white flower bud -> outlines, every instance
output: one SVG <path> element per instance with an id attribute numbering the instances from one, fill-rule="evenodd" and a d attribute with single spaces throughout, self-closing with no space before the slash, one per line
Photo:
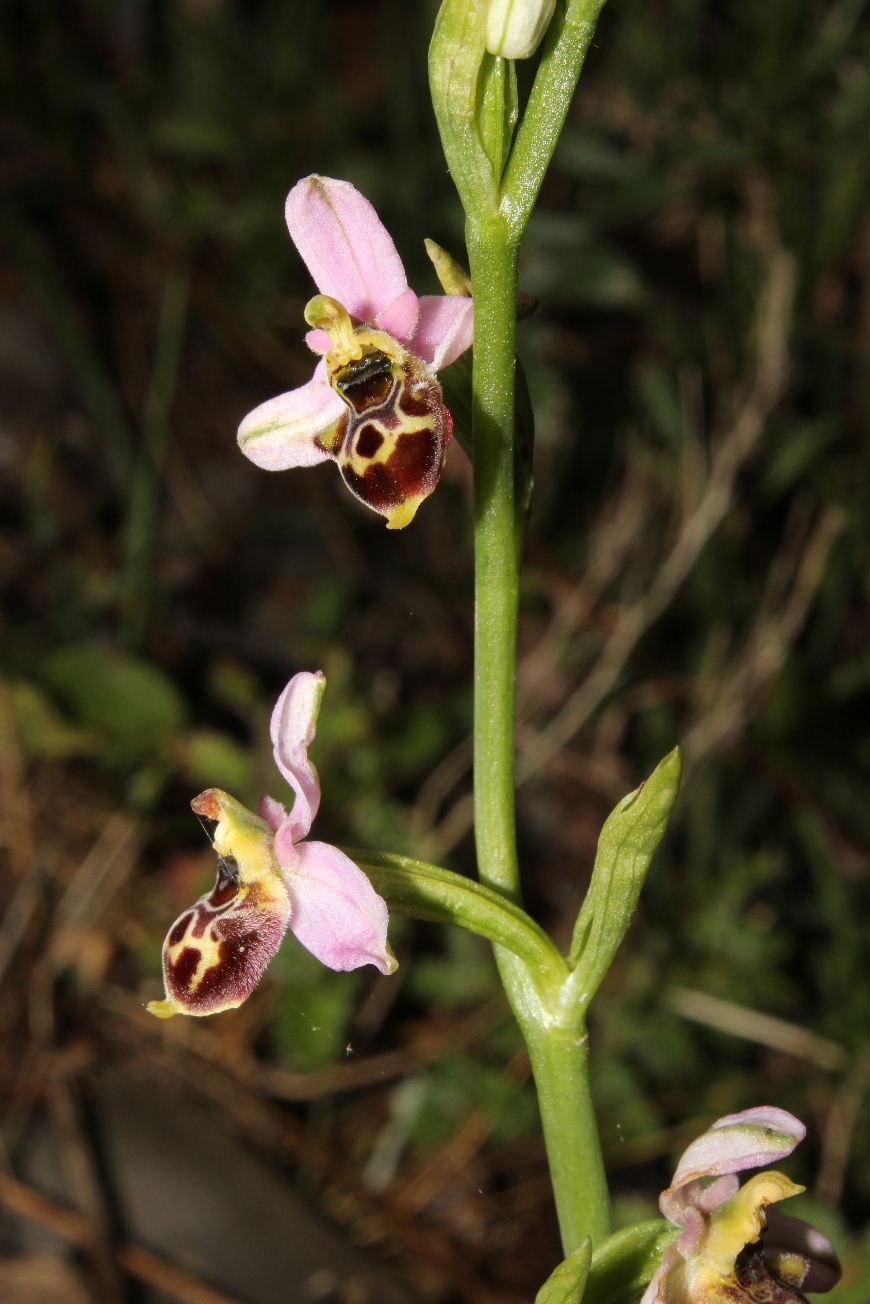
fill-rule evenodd
<path id="1" fill-rule="evenodd" d="M 490 0 L 486 24 L 486 47 L 490 53 L 509 59 L 528 58 L 536 51 L 551 20 L 555 6 L 555 0 Z"/>

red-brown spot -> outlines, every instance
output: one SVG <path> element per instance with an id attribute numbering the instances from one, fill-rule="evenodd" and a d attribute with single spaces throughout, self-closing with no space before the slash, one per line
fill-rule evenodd
<path id="1" fill-rule="evenodd" d="M 193 913 L 189 911 L 178 919 L 171 929 L 167 938 L 167 945 L 171 947 L 176 945 L 182 941 L 193 918 Z"/>
<path id="2" fill-rule="evenodd" d="M 404 414 L 417 417 L 426 415 L 434 409 L 442 406 L 440 399 L 440 386 L 432 385 L 431 390 L 437 389 L 438 393 L 426 392 L 421 393 L 418 389 L 415 394 L 406 389 L 400 396 L 398 405 Z"/>
<path id="3" fill-rule="evenodd" d="M 225 906 L 237 896 L 239 889 L 238 865 L 233 857 L 219 857 L 216 885 L 208 899 L 208 905 L 213 908 L 219 908 Z"/>
<path id="4" fill-rule="evenodd" d="M 208 904 L 215 909 L 226 905 L 238 894 L 239 888 L 238 883 L 232 880 L 226 880 L 223 882 L 219 882 L 212 892 L 208 899 Z"/>
<path id="5" fill-rule="evenodd" d="M 341 472 L 347 484 L 363 501 L 377 510 L 391 509 L 413 497 L 424 496 L 433 490 L 440 476 L 444 444 L 437 431 L 425 429 L 398 437 L 393 451 L 387 462 L 370 465 L 361 476 L 342 463 Z"/>
<path id="6" fill-rule="evenodd" d="M 171 976 L 173 986 L 181 996 L 189 999 L 189 987 L 198 967 L 201 957 L 199 948 L 187 946 L 183 949 L 180 954 L 172 963 L 167 965 L 168 971 Z"/>
<path id="7" fill-rule="evenodd" d="M 355 439 L 355 453 L 366 459 L 373 457 L 378 452 L 384 441 L 384 435 L 374 424 L 366 424 Z"/>
<path id="8" fill-rule="evenodd" d="M 212 921 L 213 916 L 208 904 L 207 900 L 201 900 L 193 907 L 194 920 L 190 928 L 190 934 L 191 938 L 198 939 L 202 938 L 206 933 Z"/>

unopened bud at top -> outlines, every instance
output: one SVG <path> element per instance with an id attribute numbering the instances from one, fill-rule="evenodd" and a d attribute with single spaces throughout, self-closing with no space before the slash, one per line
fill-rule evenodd
<path id="1" fill-rule="evenodd" d="M 510 59 L 529 58 L 538 47 L 552 18 L 555 7 L 555 0 L 490 0 L 486 21 L 486 48 L 491 54 Z"/>

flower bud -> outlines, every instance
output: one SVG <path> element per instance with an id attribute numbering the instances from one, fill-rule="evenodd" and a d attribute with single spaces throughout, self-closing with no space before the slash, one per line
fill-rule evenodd
<path id="1" fill-rule="evenodd" d="M 534 53 L 541 41 L 552 18 L 555 7 L 555 0 L 490 0 L 486 18 L 486 48 L 492 54 L 509 59 L 528 58 Z"/>

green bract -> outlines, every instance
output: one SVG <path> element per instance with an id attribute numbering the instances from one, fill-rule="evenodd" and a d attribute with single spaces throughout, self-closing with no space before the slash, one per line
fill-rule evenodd
<path id="1" fill-rule="evenodd" d="M 680 748 L 675 748 L 659 765 L 647 781 L 620 801 L 605 823 L 601 833 L 590 888 L 576 923 L 569 958 L 588 1001 L 601 983 L 628 928 L 653 855 L 663 837 L 678 794 L 682 768 Z"/>

